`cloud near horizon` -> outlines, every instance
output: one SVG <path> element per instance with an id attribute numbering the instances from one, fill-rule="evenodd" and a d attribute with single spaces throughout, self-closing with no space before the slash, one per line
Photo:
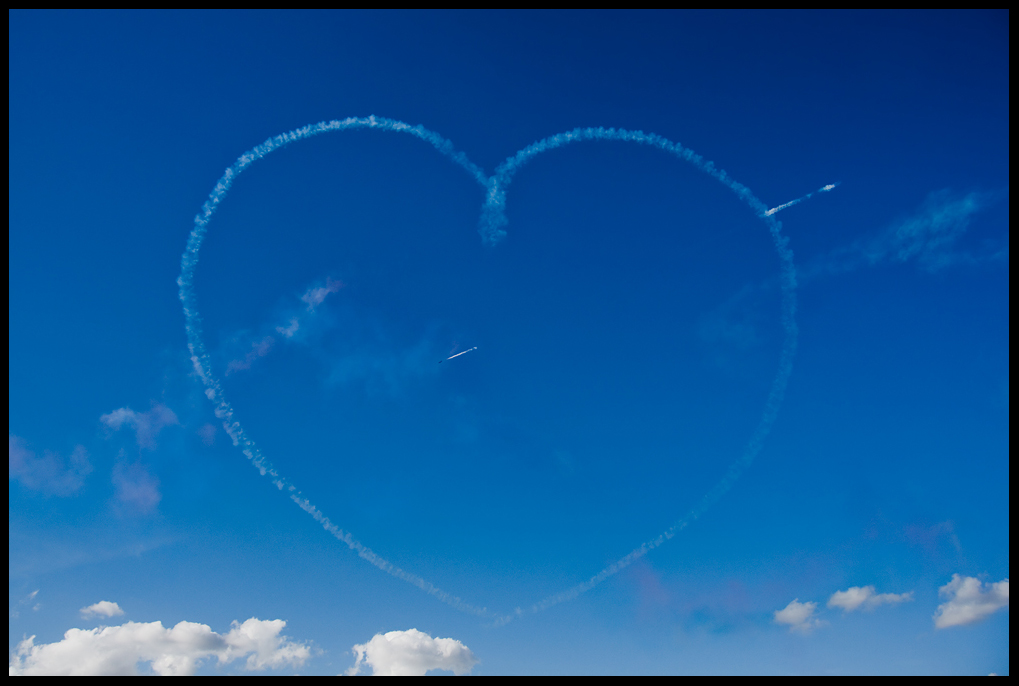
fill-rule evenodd
<path id="1" fill-rule="evenodd" d="M 451 638 L 433 638 L 415 628 L 405 631 L 392 631 L 385 634 L 377 634 L 365 644 L 355 645 L 353 651 L 357 658 L 354 666 L 347 670 L 347 675 L 357 675 L 365 664 L 370 666 L 374 676 L 424 676 L 428 671 L 435 670 L 451 671 L 458 676 L 469 673 L 478 662 L 472 651 L 459 641 Z"/>
<path id="2" fill-rule="evenodd" d="M 805 634 L 809 633 L 814 629 L 823 625 L 823 621 L 813 617 L 817 607 L 817 602 L 799 603 L 798 598 L 792 601 L 783 609 L 774 612 L 774 622 L 789 626 L 790 631 Z"/>
<path id="3" fill-rule="evenodd" d="M 152 671 L 160 675 L 193 675 L 203 659 L 214 658 L 221 666 L 246 656 L 245 669 L 252 670 L 302 665 L 310 656 L 310 648 L 305 644 L 293 642 L 279 634 L 287 623 L 282 620 L 260 620 L 252 617 L 243 623 L 233 622 L 230 631 L 224 634 L 214 633 L 208 625 L 183 621 L 171 628 L 164 628 L 160 621 L 145 623 L 128 622 L 118 626 L 99 627 L 89 630 L 73 628 L 68 630 L 61 641 L 48 644 L 35 645 L 33 636 L 22 640 L 11 654 L 9 662 L 9 675 L 114 676 L 139 675 L 139 663 L 149 663 Z"/>
<path id="4" fill-rule="evenodd" d="M 990 584 L 981 583 L 977 578 L 953 574 L 951 581 L 939 589 L 939 595 L 948 600 L 938 606 L 933 618 L 935 627 L 939 629 L 972 624 L 981 621 L 1001 609 L 1009 609 L 1009 578 Z"/>

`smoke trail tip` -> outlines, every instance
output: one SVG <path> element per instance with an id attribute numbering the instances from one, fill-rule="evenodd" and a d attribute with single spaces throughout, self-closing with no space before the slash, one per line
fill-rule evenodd
<path id="1" fill-rule="evenodd" d="M 455 354 L 449 356 L 449 357 L 445 358 L 439 362 L 440 364 L 445 361 L 450 360 L 470 352 L 476 350 L 477 346 L 471 348 Z"/>
<path id="2" fill-rule="evenodd" d="M 821 188 L 818 192 L 828 192 L 834 189 L 842 183 L 838 181 L 833 183 L 828 184 Z"/>

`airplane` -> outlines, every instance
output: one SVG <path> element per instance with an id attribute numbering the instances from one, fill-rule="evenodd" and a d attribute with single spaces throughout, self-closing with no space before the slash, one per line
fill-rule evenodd
<path id="1" fill-rule="evenodd" d="M 477 349 L 477 346 L 476 346 L 469 349 L 456 354 L 450 356 L 439 361 L 439 365 L 443 362 L 460 356 Z"/>

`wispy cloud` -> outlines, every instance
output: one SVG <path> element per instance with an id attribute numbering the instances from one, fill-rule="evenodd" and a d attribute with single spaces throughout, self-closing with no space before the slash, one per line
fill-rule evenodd
<path id="1" fill-rule="evenodd" d="M 840 608 L 845 612 L 852 612 L 860 608 L 871 610 L 881 605 L 890 604 L 897 604 L 913 600 L 913 592 L 899 594 L 889 593 L 877 594 L 875 586 L 869 585 L 864 587 L 851 587 L 844 591 L 837 591 L 832 595 L 827 604 L 829 608 Z"/>
<path id="2" fill-rule="evenodd" d="M 282 318 L 288 322 L 284 325 L 278 325 L 274 327 L 275 333 L 280 336 L 286 341 L 294 338 L 308 318 L 314 315 L 316 310 L 326 299 L 330 295 L 339 291 L 345 285 L 341 282 L 327 277 L 324 286 L 312 286 L 299 298 L 305 305 L 304 311 L 290 309 L 290 314 L 285 314 Z M 276 342 L 274 335 L 268 334 L 250 343 L 250 349 L 226 363 L 225 376 L 250 369 L 254 363 L 270 354 Z"/>
<path id="3" fill-rule="evenodd" d="M 371 668 L 374 676 L 424 676 L 429 670 L 451 670 L 457 676 L 469 673 L 478 662 L 472 651 L 459 641 L 451 638 L 435 638 L 415 629 L 405 631 L 392 631 L 385 634 L 377 634 L 365 644 L 354 645 L 353 651 L 357 658 L 354 666 L 347 670 L 348 675 L 358 674 L 366 663 Z"/>
<path id="4" fill-rule="evenodd" d="M 823 621 L 814 617 L 817 607 L 817 602 L 800 603 L 797 598 L 790 602 L 785 608 L 774 612 L 774 622 L 788 626 L 791 632 L 806 634 L 823 625 Z"/>
<path id="5" fill-rule="evenodd" d="M 1009 578 L 990 584 L 981 583 L 977 578 L 953 574 L 952 581 L 939 589 L 939 595 L 947 600 L 938 607 L 933 617 L 935 627 L 939 629 L 972 624 L 983 620 L 999 610 L 1009 608 Z"/>
<path id="6" fill-rule="evenodd" d="M 58 454 L 45 450 L 40 457 L 28 449 L 24 440 L 9 433 L 9 479 L 17 480 L 27 488 L 58 496 L 71 496 L 81 488 L 85 478 L 93 470 L 87 450 L 80 445 L 75 447 L 67 464 Z"/>
<path id="7" fill-rule="evenodd" d="M 905 527 L 904 532 L 906 540 L 912 544 L 920 546 L 930 555 L 936 554 L 939 548 L 946 543 L 950 544 L 956 553 L 962 553 L 962 545 L 954 529 L 954 523 L 950 521 L 943 521 L 933 525 L 921 524 L 912 524 Z"/>
<path id="8" fill-rule="evenodd" d="M 129 464 L 119 461 L 114 467 L 112 475 L 112 481 L 115 487 L 115 495 L 118 502 L 131 514 L 150 514 L 155 510 L 161 499 L 161 494 L 159 488 L 159 480 L 148 471 L 144 466 L 137 462 Z"/>
<path id="9" fill-rule="evenodd" d="M 277 326 L 276 331 L 281 335 L 288 339 L 293 337 L 296 334 L 300 327 L 299 317 L 291 317 L 287 326 Z"/>
<path id="10" fill-rule="evenodd" d="M 436 346 L 430 340 L 422 340 L 408 348 L 396 349 L 385 340 L 359 342 L 356 349 L 333 357 L 328 381 L 334 384 L 363 383 L 370 393 L 399 394 L 409 382 L 438 373 Z"/>
<path id="11" fill-rule="evenodd" d="M 227 364 L 225 375 L 229 375 L 235 372 L 250 369 L 253 363 L 258 359 L 266 356 L 271 350 L 275 341 L 272 336 L 266 336 L 262 340 L 251 343 L 251 349 L 243 358 L 232 360 Z"/>
<path id="12" fill-rule="evenodd" d="M 215 441 L 217 431 L 216 426 L 210 423 L 206 423 L 199 428 L 196 432 L 201 439 L 204 445 L 208 446 L 212 446 Z"/>
<path id="13" fill-rule="evenodd" d="M 116 602 L 108 601 L 100 601 L 92 605 L 80 609 L 81 618 L 89 618 L 98 616 L 107 617 L 119 616 L 124 615 L 124 612 Z"/>
<path id="14" fill-rule="evenodd" d="M 227 664 L 246 656 L 245 669 L 252 670 L 302 665 L 310 656 L 310 648 L 305 644 L 293 642 L 280 634 L 287 622 L 281 620 L 262 620 L 251 618 L 242 623 L 233 622 L 231 630 L 224 634 L 214 633 L 208 625 L 183 621 L 170 628 L 164 628 L 161 622 L 141 623 L 129 622 L 119 626 L 100 627 L 90 630 L 73 628 L 65 632 L 63 639 L 54 643 L 35 645 L 33 636 L 22 640 L 9 658 L 9 675 L 121 676 L 141 674 L 140 664 L 147 662 L 153 672 L 160 675 L 193 675 L 202 660 L 214 657 L 219 664 Z"/>
<path id="15" fill-rule="evenodd" d="M 327 277 L 324 286 L 311 286 L 299 299 L 306 304 L 305 314 L 297 313 L 287 316 L 287 324 L 276 326 L 275 331 L 286 339 L 292 339 L 300 329 L 305 318 L 315 313 L 317 307 L 323 303 L 328 296 L 338 291 L 346 285 L 340 281 Z"/>
<path id="16" fill-rule="evenodd" d="M 164 428 L 179 424 L 177 417 L 174 412 L 164 405 L 156 404 L 147 412 L 136 412 L 127 407 L 117 409 L 100 417 L 101 423 L 115 431 L 127 426 L 134 430 L 139 447 L 151 450 L 156 447 L 156 439 L 160 431 Z"/>
<path id="17" fill-rule="evenodd" d="M 16 605 L 9 608 L 9 619 L 16 619 L 21 614 L 17 607 L 32 604 L 32 610 L 37 612 L 40 608 L 42 603 L 34 602 L 36 597 L 40 593 L 38 588 L 19 599 Z"/>
<path id="18" fill-rule="evenodd" d="M 317 306 L 321 304 L 330 294 L 337 292 L 345 285 L 341 282 L 327 277 L 325 286 L 310 288 L 305 294 L 301 296 L 301 300 L 307 304 L 307 310 L 312 313 Z"/>
<path id="19" fill-rule="evenodd" d="M 961 196 L 946 189 L 930 193 L 917 209 L 904 219 L 893 223 L 876 235 L 809 260 L 798 268 L 797 275 L 802 283 L 821 277 L 841 274 L 885 263 L 900 263 L 913 262 L 926 271 L 935 272 L 956 265 L 995 261 L 1008 261 L 1008 233 L 996 243 L 984 245 L 974 250 L 961 248 L 959 244 L 975 216 L 994 202 L 995 194 L 972 192 Z"/>
<path id="20" fill-rule="evenodd" d="M 972 192 L 960 195 L 948 189 L 932 193 L 908 216 L 867 237 L 797 263 L 796 278 L 800 287 L 807 286 L 815 280 L 842 275 L 883 265 L 911 263 L 930 273 L 957 266 L 998 262 L 1007 263 L 1009 258 L 1007 228 L 1002 237 L 979 245 L 961 246 L 975 217 L 999 200 L 1003 194 Z M 696 331 L 704 345 L 719 362 L 754 347 L 766 339 L 760 332 L 761 312 L 766 310 L 763 298 L 779 289 L 780 279 L 774 278 L 757 284 L 745 286 L 719 306 L 701 317 Z"/>
<path id="21" fill-rule="evenodd" d="M 914 260 L 929 271 L 936 271 L 957 262 L 973 260 L 974 255 L 957 251 L 956 242 L 968 228 L 972 217 L 987 206 L 990 195 L 972 192 L 959 197 L 946 189 L 930 194 L 913 215 L 894 225 L 884 236 L 884 241 L 874 243 L 870 257 L 872 261 L 883 258 L 902 262 Z M 1007 246 L 1004 255 L 990 254 L 986 258 L 1007 257 Z"/>

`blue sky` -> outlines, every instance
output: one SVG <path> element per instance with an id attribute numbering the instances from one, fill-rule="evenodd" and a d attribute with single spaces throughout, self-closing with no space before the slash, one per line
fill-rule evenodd
<path id="1" fill-rule="evenodd" d="M 121 656 L 96 670 L 232 673 L 260 669 L 317 674 L 398 670 L 409 651 L 445 651 L 460 661 L 413 664 L 461 673 L 1009 673 L 1008 13 L 37 13 L 9 12 L 9 644 L 12 671 L 58 670 L 45 646 L 120 640 Z M 186 321 L 178 289 L 183 254 L 209 192 L 244 152 L 303 126 L 350 119 L 351 124 L 282 145 L 244 169 L 215 208 L 184 291 L 197 315 Z M 168 658 L 136 633 L 154 624 L 217 640 L 219 649 Z M 539 140 L 590 126 L 604 131 L 526 158 L 513 157 Z M 332 535 L 305 510 L 316 512 L 383 560 L 375 566 Z M 661 136 L 658 146 L 621 140 L 620 130 Z M 502 241 L 491 242 L 493 207 L 506 219 Z M 763 210 L 814 194 L 766 217 Z"/>

